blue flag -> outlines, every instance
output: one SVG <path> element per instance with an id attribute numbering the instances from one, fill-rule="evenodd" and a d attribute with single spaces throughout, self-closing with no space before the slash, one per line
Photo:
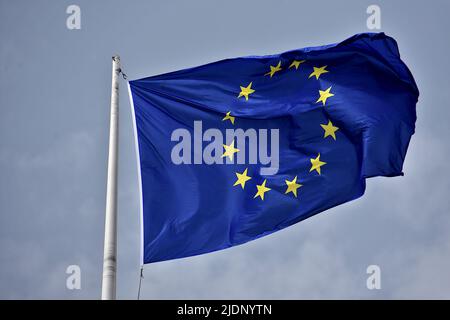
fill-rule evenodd
<path id="1" fill-rule="evenodd" d="M 270 234 L 330 208 L 362 196 L 365 189 L 365 179 L 369 177 L 402 175 L 402 168 L 410 139 L 415 130 L 416 108 L 419 92 L 411 73 L 401 60 L 395 40 L 381 33 L 377 34 L 358 34 L 340 43 L 325 46 L 305 48 L 268 56 L 256 56 L 228 59 L 193 68 L 141 79 L 129 82 L 138 155 L 141 199 L 142 263 L 148 263 L 197 255 L 231 247 Z"/>

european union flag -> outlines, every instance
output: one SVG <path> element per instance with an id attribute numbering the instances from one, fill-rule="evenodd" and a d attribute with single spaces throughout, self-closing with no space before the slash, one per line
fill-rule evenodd
<path id="1" fill-rule="evenodd" d="M 269 56 L 256 56 L 228 59 L 193 68 L 141 79 L 129 82 L 135 123 L 142 201 L 142 263 L 148 263 L 197 255 L 231 247 L 270 234 L 337 205 L 364 195 L 366 177 L 400 175 L 410 139 L 415 130 L 416 108 L 419 92 L 411 73 L 401 60 L 395 40 L 380 32 L 376 34 L 358 34 L 340 43 L 324 46 L 306 48 Z"/>

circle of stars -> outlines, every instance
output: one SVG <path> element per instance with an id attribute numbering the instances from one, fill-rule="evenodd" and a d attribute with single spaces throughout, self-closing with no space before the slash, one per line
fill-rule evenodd
<path id="1" fill-rule="evenodd" d="M 296 199 L 298 196 L 298 189 L 303 186 L 298 180 L 298 176 L 296 175 L 291 180 L 285 179 L 286 189 L 284 195 L 292 194 Z M 245 168 L 244 172 L 235 172 L 236 180 L 233 186 L 239 186 L 244 190 L 248 181 L 253 178 L 249 175 L 249 169 Z M 328 123 L 320 125 L 324 132 L 323 138 L 325 139 L 329 137 L 336 141 L 336 132 L 340 129 L 333 124 L 331 120 L 328 120 Z M 322 160 L 319 152 L 315 157 L 310 159 L 311 166 L 309 172 L 314 172 L 319 175 L 323 174 L 320 169 L 328 163 Z M 321 66 L 313 66 L 312 72 L 309 74 L 308 79 L 320 80 L 321 76 L 330 72 L 327 65 Z M 322 106 L 325 107 L 328 99 L 334 97 L 335 94 L 331 92 L 332 85 L 324 90 L 319 90 L 319 96 L 315 103 L 322 103 Z M 244 97 L 246 102 L 256 90 L 253 86 L 253 81 L 244 86 L 240 86 L 240 91 L 237 98 Z M 256 184 L 257 191 L 253 198 L 260 198 L 263 202 L 266 193 L 273 190 L 267 186 L 267 178 L 260 184 Z M 224 151 L 222 157 L 227 157 L 233 161 L 234 154 L 241 151 L 234 147 L 234 140 L 228 145 L 223 145 Z M 269 71 L 263 75 L 271 78 L 278 75 L 276 74 L 283 70 L 281 59 L 274 65 L 269 65 Z M 293 69 L 298 70 L 306 60 L 293 60 L 289 65 L 288 69 Z M 236 117 L 231 114 L 229 110 L 221 121 L 229 121 L 234 126 Z"/>

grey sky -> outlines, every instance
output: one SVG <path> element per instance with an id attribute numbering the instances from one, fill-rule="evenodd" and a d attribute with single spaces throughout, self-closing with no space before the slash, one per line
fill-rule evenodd
<path id="1" fill-rule="evenodd" d="M 146 265 L 142 298 L 276 298 L 450 298 L 450 175 L 446 167 L 450 156 L 449 59 L 450 43 L 448 39 L 450 3 L 446 1 L 299 1 L 79 1 L 0 1 L 0 299 L 31 298 L 96 299 L 100 297 L 101 281 L 111 69 L 111 55 L 120 54 L 124 71 L 133 79 L 202 64 L 225 58 L 253 54 L 262 55 L 303 47 L 338 42 L 356 33 L 366 32 L 366 6 L 377 2 L 382 9 L 382 30 L 398 41 L 402 58 L 411 69 L 420 90 L 417 127 L 405 163 L 405 177 L 369 179 L 365 196 L 356 201 L 339 206 L 275 234 L 238 247 L 202 256 Z M 136 163 L 126 82 L 122 80 L 120 101 L 119 240 L 118 298 L 130 299 L 136 298 L 139 270 L 139 223 Z M 82 273 L 82 290 L 67 290 L 65 269 L 72 264 L 80 265 Z M 366 267 L 371 264 L 380 265 L 382 274 L 382 290 L 366 289 Z M 81 6 L 81 30 L 67 30 L 65 9 L 72 3 Z"/>

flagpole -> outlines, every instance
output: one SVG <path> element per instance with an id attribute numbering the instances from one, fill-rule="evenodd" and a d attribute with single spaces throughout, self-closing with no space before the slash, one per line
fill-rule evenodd
<path id="1" fill-rule="evenodd" d="M 111 99 L 110 122 L 109 145 L 108 167 L 107 180 L 106 210 L 105 223 L 104 248 L 102 287 L 102 300 L 116 300 L 116 278 L 117 256 L 117 187 L 118 165 L 118 124 L 119 112 L 118 108 L 119 98 L 119 75 L 121 71 L 120 66 L 120 56 L 114 55 L 112 63 L 112 84 Z"/>

